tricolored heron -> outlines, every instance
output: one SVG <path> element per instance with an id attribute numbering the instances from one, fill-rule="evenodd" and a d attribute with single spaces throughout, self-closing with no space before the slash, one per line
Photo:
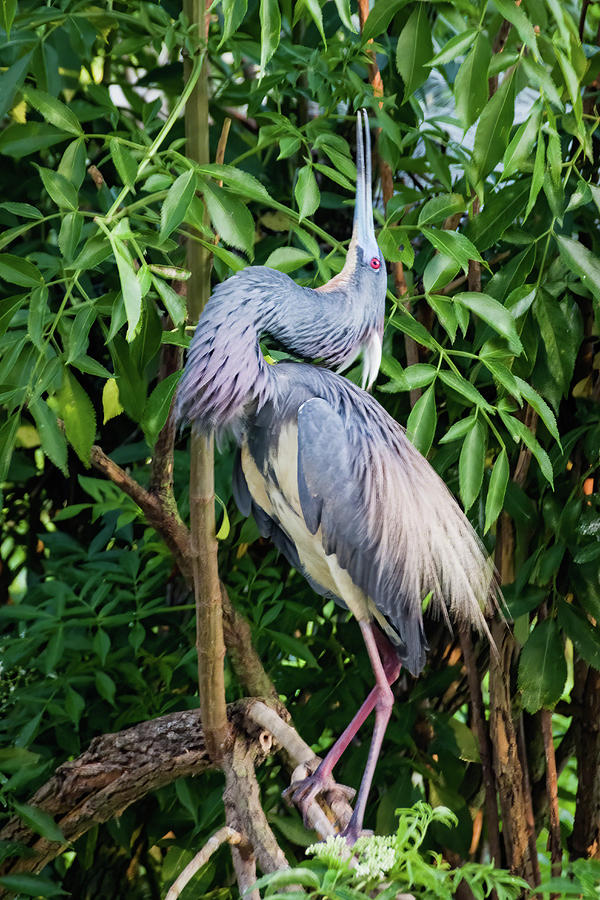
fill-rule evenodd
<path id="1" fill-rule="evenodd" d="M 415 676 L 423 669 L 427 647 L 422 618 L 422 599 L 432 591 L 432 605 L 460 622 L 486 629 L 482 609 L 489 594 L 492 572 L 477 536 L 442 480 L 406 437 L 404 431 L 366 391 L 326 368 L 301 362 L 266 363 L 258 343 L 262 335 L 271 335 L 293 354 L 341 368 L 363 353 L 363 387 L 370 388 L 379 370 L 387 278 L 384 260 L 375 238 L 371 191 L 371 152 L 366 111 L 360 111 L 357 122 L 357 189 L 352 237 L 342 271 L 319 289 L 299 287 L 286 275 L 262 266 L 246 268 L 216 287 L 203 312 L 193 338 L 177 397 L 177 416 L 202 433 L 231 431 L 239 445 L 233 484 L 234 497 L 242 514 L 253 515 L 263 537 L 268 537 L 317 592 L 349 608 L 359 622 L 375 678 L 375 686 L 352 721 L 314 773 L 292 788 L 294 801 L 304 813 L 314 796 L 329 785 L 334 765 L 372 709 L 376 712 L 371 746 L 352 817 L 344 833 L 350 843 L 360 834 L 370 785 L 393 703 L 391 687 L 403 665 Z"/>

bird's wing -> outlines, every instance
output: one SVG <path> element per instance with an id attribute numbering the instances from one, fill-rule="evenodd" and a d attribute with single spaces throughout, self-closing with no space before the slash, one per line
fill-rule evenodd
<path id="1" fill-rule="evenodd" d="M 424 662 L 425 641 L 422 624 L 422 602 L 431 591 L 433 611 L 471 625 L 488 634 L 483 612 L 494 588 L 493 567 L 471 525 L 437 473 L 407 439 L 403 430 L 370 396 L 351 387 L 352 403 L 336 405 L 316 397 L 301 405 L 298 415 L 298 484 L 300 501 L 306 525 L 315 534 L 320 525 L 325 553 L 335 553 L 338 563 L 396 630 L 406 648 L 404 663 L 413 672 L 419 672 Z"/>
<path id="2" fill-rule="evenodd" d="M 379 552 L 381 537 L 379 530 L 372 527 L 372 508 L 382 499 L 369 494 L 373 486 L 372 471 L 378 466 L 367 441 L 356 442 L 356 435 L 350 438 L 341 416 L 323 399 L 313 398 L 304 403 L 298 411 L 298 486 L 300 503 L 307 527 L 314 535 L 320 527 L 324 551 L 328 555 L 334 555 L 339 566 L 348 572 L 354 584 L 366 594 L 395 630 L 399 655 L 409 670 L 416 674 L 422 669 L 427 647 L 422 624 L 421 604 L 412 602 L 403 585 L 401 572 L 394 573 L 390 568 L 397 560 L 384 560 Z M 385 519 L 390 513 L 383 502 L 378 517 Z"/>

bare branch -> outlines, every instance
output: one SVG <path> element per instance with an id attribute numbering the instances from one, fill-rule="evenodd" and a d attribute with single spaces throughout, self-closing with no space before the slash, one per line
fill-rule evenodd
<path id="1" fill-rule="evenodd" d="M 206 750 L 199 709 L 173 713 L 137 725 L 120 732 L 101 736 L 93 740 L 87 750 L 75 760 L 64 763 L 29 801 L 30 805 L 38 807 L 54 817 L 68 842 L 75 841 L 93 827 L 121 814 L 126 808 L 151 792 L 171 783 L 178 778 L 203 773 L 215 767 Z M 10 819 L 0 834 L 0 839 L 20 842 L 34 850 L 31 857 L 8 860 L 0 867 L 1 874 L 40 870 L 63 851 L 65 844 L 48 841 L 33 834 L 18 817 Z M 277 746 L 271 737 L 266 741 L 262 731 L 248 713 L 255 701 L 251 699 L 229 704 L 227 712 L 232 729 L 243 746 L 247 767 L 252 761 L 252 771 L 268 757 Z"/>
<path id="2" fill-rule="evenodd" d="M 228 826 L 224 826 L 211 836 L 203 847 L 183 870 L 171 886 L 166 896 L 165 900 L 176 900 L 189 882 L 193 877 L 206 863 L 221 845 L 226 842 L 232 845 L 239 844 L 242 839 L 240 834 L 232 828 Z"/>
<path id="3" fill-rule="evenodd" d="M 174 557 L 183 575 L 189 578 L 191 571 L 189 537 L 188 531 L 178 514 L 176 508 L 166 509 L 158 497 L 143 488 L 123 469 L 107 456 L 99 445 L 94 445 L 91 450 L 91 459 L 92 465 L 123 490 L 143 511 L 149 524 L 160 534 Z"/>

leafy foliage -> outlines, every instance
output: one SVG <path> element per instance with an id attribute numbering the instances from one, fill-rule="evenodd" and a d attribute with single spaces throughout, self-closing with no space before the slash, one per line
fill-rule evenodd
<path id="1" fill-rule="evenodd" d="M 457 826 L 457 819 L 451 811 L 443 807 L 432 808 L 420 800 L 412 808 L 395 810 L 400 819 L 396 833 L 388 837 L 372 836 L 359 838 L 351 855 L 344 839 L 337 837 L 309 846 L 306 853 L 315 856 L 315 863 L 266 875 L 256 885 L 267 888 L 265 896 L 280 900 L 289 895 L 279 889 L 292 884 L 302 886 L 310 898 L 340 898 L 347 900 L 363 900 L 375 896 L 391 900 L 401 894 L 409 893 L 416 897 L 452 900 L 461 881 L 466 881 L 476 900 L 483 900 L 494 891 L 500 900 L 515 900 L 527 886 L 527 882 L 489 864 L 467 863 L 458 870 L 452 870 L 440 855 L 426 850 L 424 844 L 429 826 L 434 822 L 446 827 Z"/>
<path id="2" fill-rule="evenodd" d="M 599 351 L 600 299 L 597 81 L 600 65 L 597 4 L 583 6 L 551 0 L 433 3 L 375 0 L 361 31 L 351 3 L 225 0 L 214 6 L 205 52 L 178 1 L 113 3 L 20 0 L 1 4 L 0 179 L 0 481 L 4 486 L 0 581 L 2 737 L 0 795 L 7 810 L 20 808 L 56 765 L 80 751 L 93 736 L 195 702 L 192 607 L 163 543 L 142 521 L 137 505 L 88 470 L 95 440 L 144 485 L 178 376 L 162 377 L 165 356 L 190 341 L 181 286 L 187 277 L 184 238 L 212 250 L 217 281 L 253 262 L 289 271 L 300 284 L 320 285 L 340 270 L 351 222 L 353 110 L 368 107 L 381 160 L 390 167 L 393 193 L 376 201 L 378 240 L 397 279 L 391 277 L 383 363 L 376 394 L 461 500 L 492 552 L 501 515 L 514 523 L 513 581 L 504 587 L 509 620 L 518 642 L 513 701 L 529 732 L 534 784 L 545 779 L 535 756 L 540 709 L 553 709 L 557 743 L 578 728 L 577 699 L 589 668 L 600 669 Z M 371 685 L 358 631 L 331 602 L 322 605 L 230 505 L 221 533 L 220 567 L 232 598 L 250 622 L 256 647 L 304 736 L 319 753 L 329 746 Z M 464 676 L 442 627 L 430 622 L 431 664 L 417 684 L 403 677 L 367 824 L 386 835 L 396 828 L 394 811 L 423 799 L 453 809 L 459 822 L 452 832 L 433 823 L 427 845 L 470 857 L 474 818 L 483 806 L 481 764 L 472 732 Z M 166 887 L 223 816 L 219 782 L 211 778 L 169 788 L 83 839 L 42 878 L 13 887 L 51 897 L 63 885 L 77 895 L 117 896 L 133 859 L 129 898 Z M 205 56 L 210 62 L 211 160 L 228 110 L 235 110 L 224 163 L 196 167 L 185 157 L 183 111 Z M 275 762 L 261 772 L 265 809 L 290 859 L 310 839 L 278 798 L 284 781 Z M 559 782 L 564 850 L 568 851 L 576 809 L 576 759 L 569 753 Z M 230 897 L 226 856 L 216 856 L 189 887 L 200 894 Z M 188 505 L 186 437 L 178 435 L 174 469 L 176 501 L 185 519 Z M 593 866 L 576 860 L 552 892 L 591 891 Z M 352 746 L 336 774 L 342 782 L 357 783 L 367 753 L 365 743 Z M 232 448 L 224 448 L 217 462 L 217 494 L 229 505 Z M 369 82 L 370 51 L 376 51 L 384 92 L 377 98 Z M 441 863 L 425 870 L 449 891 L 454 877 Z M 323 863 L 305 863 L 318 885 L 325 886 Z M 228 697 L 242 690 L 227 670 Z M 538 850 L 544 858 L 546 830 L 540 824 Z M 472 890 L 488 889 L 475 872 Z"/>

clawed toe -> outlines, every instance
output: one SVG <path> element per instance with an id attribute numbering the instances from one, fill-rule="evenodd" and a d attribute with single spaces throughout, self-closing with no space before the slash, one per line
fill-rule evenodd
<path id="1" fill-rule="evenodd" d="M 354 798 L 356 791 L 351 787 L 336 783 L 331 776 L 319 777 L 318 771 L 301 780 L 293 782 L 289 787 L 282 792 L 282 796 L 290 806 L 295 805 L 301 812 L 305 826 L 310 827 L 308 820 L 308 811 L 311 804 L 320 793 L 330 806 L 338 802 L 349 802 Z"/>

